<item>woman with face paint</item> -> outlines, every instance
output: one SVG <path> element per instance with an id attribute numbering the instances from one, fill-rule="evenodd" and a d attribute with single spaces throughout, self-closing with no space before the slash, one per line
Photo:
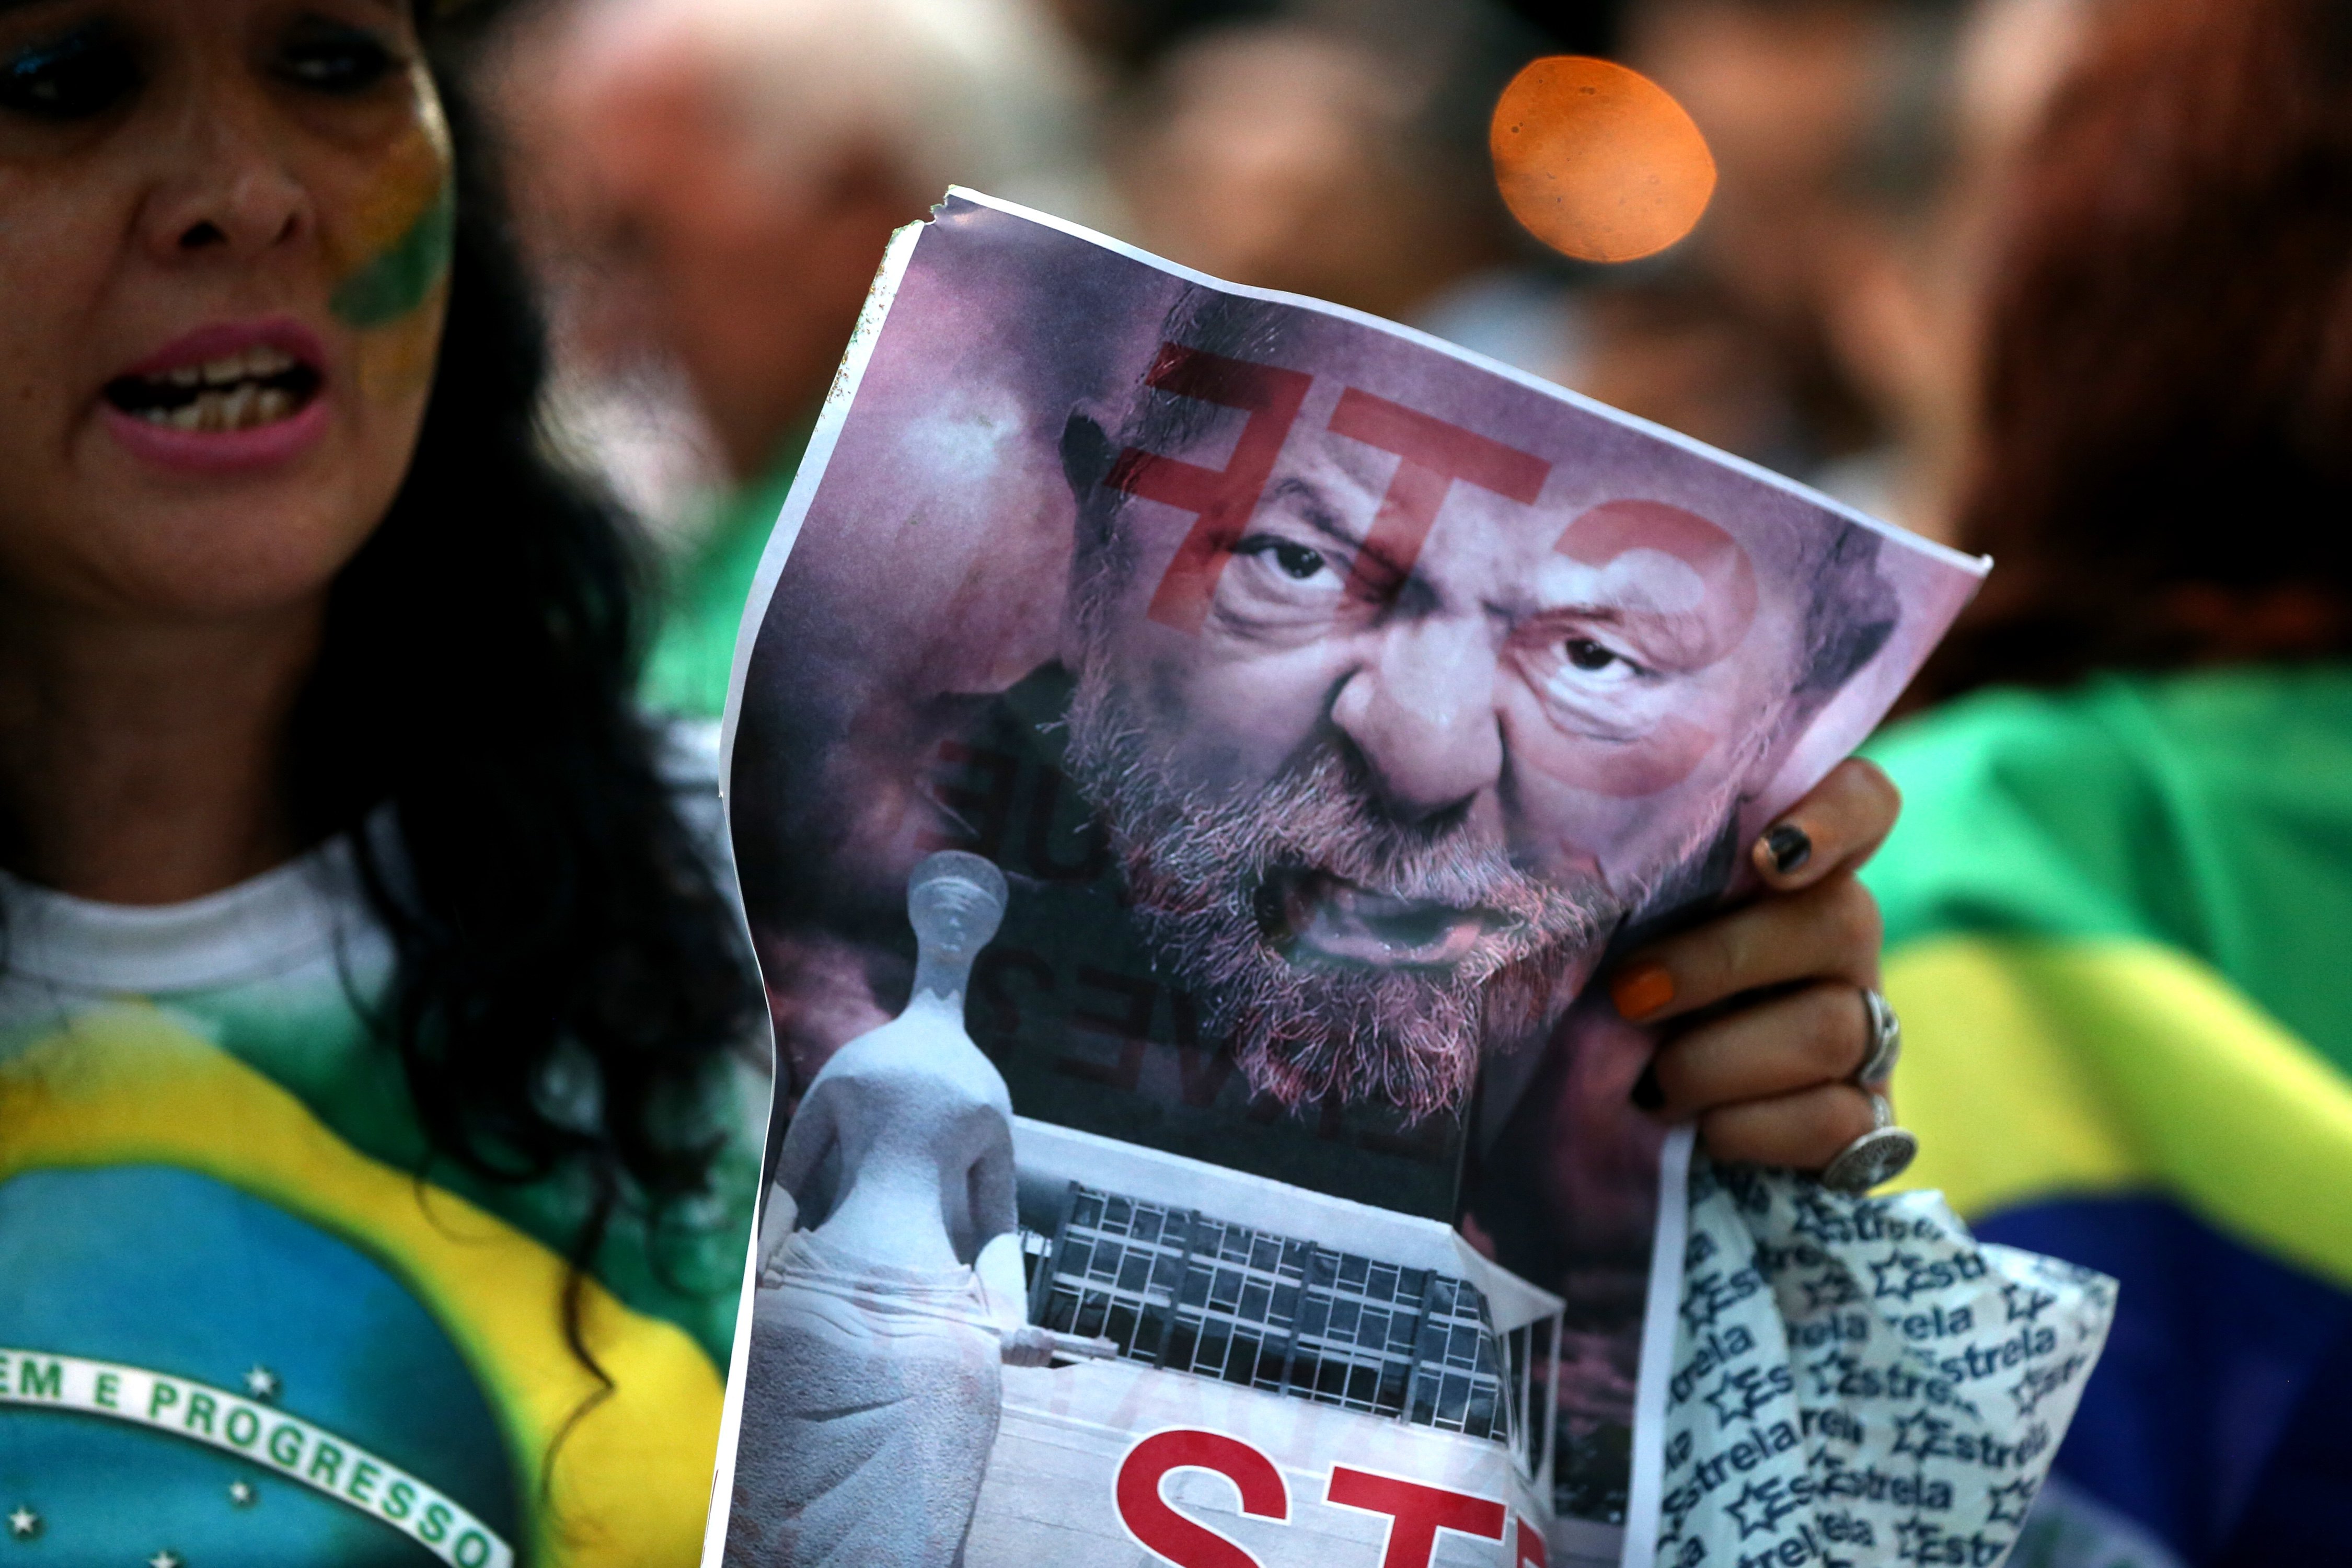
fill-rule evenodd
<path id="1" fill-rule="evenodd" d="M 28 1543 L 59 1563 L 685 1563 L 698 1555 L 757 1170 L 766 1053 L 749 1051 L 757 997 L 710 867 L 712 765 L 635 717 L 629 564 L 613 520 L 546 466 L 532 443 L 538 338 L 457 111 L 429 66 L 436 23 L 399 0 L 0 0 L 0 1552 Z"/>

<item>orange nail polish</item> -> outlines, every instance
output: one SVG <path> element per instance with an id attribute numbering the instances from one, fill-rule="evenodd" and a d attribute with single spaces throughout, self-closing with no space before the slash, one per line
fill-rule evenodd
<path id="1" fill-rule="evenodd" d="M 1622 1016 L 1630 1020 L 1636 1020 L 1654 1013 L 1670 1004 L 1674 1000 L 1675 985 L 1671 974 L 1660 964 L 1644 964 L 1621 973 L 1611 983 L 1612 1000 Z"/>

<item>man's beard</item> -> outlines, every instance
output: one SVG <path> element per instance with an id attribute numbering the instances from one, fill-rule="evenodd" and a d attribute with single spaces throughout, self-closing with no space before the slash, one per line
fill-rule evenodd
<path id="1" fill-rule="evenodd" d="M 1383 1100 L 1414 1121 L 1459 1106 L 1475 1085 L 1485 1044 L 1508 1048 L 1532 1037 L 1568 1006 L 1585 959 L 1631 910 L 1717 835 L 1721 813 L 1633 885 L 1612 888 L 1593 872 L 1566 881 L 1537 878 L 1513 865 L 1506 848 L 1455 823 L 1429 829 L 1395 823 L 1373 799 L 1360 768 L 1338 745 L 1322 747 L 1258 791 L 1220 798 L 1180 782 L 1150 742 L 1149 728 L 1096 661 L 1081 677 L 1069 713 L 1068 772 L 1102 814 L 1124 872 L 1135 918 L 1150 950 L 1192 993 L 1213 1036 L 1228 1039 L 1251 1087 L 1287 1107 L 1329 1100 Z M 1486 912 L 1487 928 L 1462 955 L 1444 964 L 1386 965 L 1291 957 L 1279 913 L 1281 889 L 1330 877 L 1384 899 Z"/>

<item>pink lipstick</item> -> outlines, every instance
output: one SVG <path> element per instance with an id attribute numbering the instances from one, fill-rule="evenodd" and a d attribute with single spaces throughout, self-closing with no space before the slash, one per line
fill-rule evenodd
<path id="1" fill-rule="evenodd" d="M 161 466 L 188 471 L 215 472 L 262 468 L 290 460 L 323 435 L 327 422 L 323 345 L 312 331 L 289 318 L 211 326 L 181 337 L 131 366 L 107 384 L 101 412 L 111 433 L 131 452 Z"/>

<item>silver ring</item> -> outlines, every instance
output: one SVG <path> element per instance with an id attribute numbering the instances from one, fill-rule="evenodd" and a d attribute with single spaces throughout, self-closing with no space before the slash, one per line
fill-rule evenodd
<path id="1" fill-rule="evenodd" d="M 1883 1095 L 1871 1094 L 1874 1128 L 1852 1142 L 1822 1170 L 1819 1180 L 1825 1188 L 1857 1196 L 1901 1174 L 1916 1159 L 1920 1145 L 1916 1134 L 1894 1123 L 1891 1104 Z"/>
<path id="2" fill-rule="evenodd" d="M 1902 1044 L 1901 1023 L 1885 996 L 1874 989 L 1862 986 L 1860 994 L 1867 1016 L 1868 1047 L 1865 1058 L 1854 1074 L 1852 1081 L 1867 1089 L 1886 1084 L 1900 1058 Z"/>

